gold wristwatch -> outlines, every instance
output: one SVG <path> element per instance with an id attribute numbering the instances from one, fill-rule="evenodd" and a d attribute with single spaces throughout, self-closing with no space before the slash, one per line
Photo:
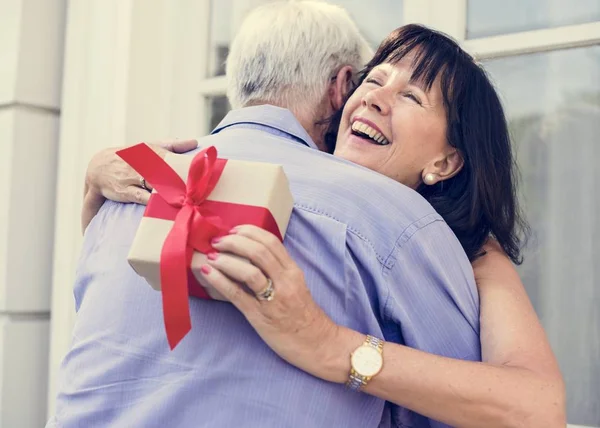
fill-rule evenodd
<path id="1" fill-rule="evenodd" d="M 368 335 L 364 343 L 351 354 L 351 368 L 348 380 L 346 383 L 347 387 L 353 390 L 359 390 L 367 385 L 370 380 L 380 372 L 383 366 L 383 349 L 384 341 L 375 337 Z"/>

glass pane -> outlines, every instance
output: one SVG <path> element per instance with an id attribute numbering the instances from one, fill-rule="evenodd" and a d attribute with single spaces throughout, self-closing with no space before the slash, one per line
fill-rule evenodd
<path id="1" fill-rule="evenodd" d="M 208 116 L 207 120 L 208 126 L 208 132 L 212 131 L 220 122 L 224 118 L 231 108 L 226 96 L 222 95 L 224 96 L 219 96 L 207 98 L 206 101 L 208 105 Z"/>
<path id="2" fill-rule="evenodd" d="M 597 170 L 600 157 L 600 46 L 583 48 L 492 60 L 485 64 L 503 97 L 521 170 L 524 207 L 534 233 L 520 270 L 529 294 L 544 325 L 566 380 L 569 423 L 600 427 L 600 303 L 600 175 Z"/>
<path id="3" fill-rule="evenodd" d="M 208 76 L 224 75 L 225 71 L 225 63 L 231 41 L 246 14 L 252 9 L 261 4 L 267 3 L 275 0 L 211 0 L 211 30 L 209 50 L 210 54 Z M 375 47 L 380 43 L 389 32 L 402 25 L 402 18 L 403 4 L 402 0 L 372 0 L 368 2 L 361 0 L 332 0 L 328 2 L 344 7 L 350 14 L 369 42 Z"/>
<path id="4" fill-rule="evenodd" d="M 232 39 L 240 25 L 245 15 L 252 9 L 260 5 L 275 0 L 211 0 L 211 19 L 210 23 L 211 27 L 209 47 L 209 65 L 208 76 L 216 76 L 225 74 L 225 63 L 229 50 L 229 46 Z"/>
<path id="5" fill-rule="evenodd" d="M 328 3 L 332 3 L 344 7 L 349 13 L 364 36 L 374 49 L 378 46 L 389 33 L 403 24 L 403 0 L 329 0 Z"/>
<path id="6" fill-rule="evenodd" d="M 502 1 L 490 0 L 468 0 L 467 37 L 474 38 L 546 28 L 600 21 L 600 0 L 506 0 Z"/>

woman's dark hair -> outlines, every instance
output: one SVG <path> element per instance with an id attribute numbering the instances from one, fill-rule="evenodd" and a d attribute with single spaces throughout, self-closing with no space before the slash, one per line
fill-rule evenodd
<path id="1" fill-rule="evenodd" d="M 522 244 L 528 233 L 528 227 L 520 211 L 517 198 L 517 167 L 513 156 L 506 118 L 499 98 L 484 70 L 448 36 L 422 26 L 412 24 L 401 27 L 394 31 L 382 42 L 373 58 L 359 75 L 359 86 L 374 67 L 383 63 L 397 63 L 410 53 L 414 54 L 413 73 L 411 79 L 422 82 L 428 91 L 439 76 L 447 118 L 447 142 L 458 150 L 464 160 L 464 166 L 454 177 L 430 186 L 422 184 L 417 190 L 444 219 L 458 238 L 471 261 L 483 254 L 482 247 L 489 237 L 495 238 L 511 260 L 518 265 L 522 262 L 521 250 Z M 340 112 L 332 119 L 325 141 L 331 149 L 334 144 L 341 116 Z"/>

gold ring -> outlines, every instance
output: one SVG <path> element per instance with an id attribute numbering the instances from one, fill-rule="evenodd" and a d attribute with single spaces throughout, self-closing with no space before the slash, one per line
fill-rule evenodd
<path id="1" fill-rule="evenodd" d="M 275 292 L 272 280 L 269 278 L 267 278 L 267 285 L 264 289 L 257 293 L 256 294 L 257 299 L 263 301 L 269 301 L 273 300 L 275 293 Z"/>

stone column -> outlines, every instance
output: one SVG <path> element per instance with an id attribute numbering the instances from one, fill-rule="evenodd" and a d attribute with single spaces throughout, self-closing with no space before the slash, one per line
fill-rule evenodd
<path id="1" fill-rule="evenodd" d="M 6 0 L 2 2 L 0 17 L 0 427 L 38 428 L 46 423 L 46 390 L 53 246 L 57 156 L 66 0 Z"/>

